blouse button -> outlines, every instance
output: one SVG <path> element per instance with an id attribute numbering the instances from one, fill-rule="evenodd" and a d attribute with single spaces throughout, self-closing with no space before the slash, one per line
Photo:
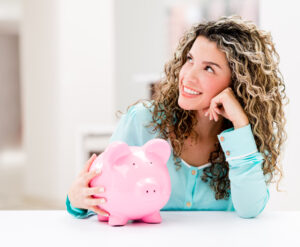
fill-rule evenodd
<path id="1" fill-rule="evenodd" d="M 223 143 L 224 140 L 224 137 L 222 136 L 221 135 L 220 139 Z"/>
<path id="2" fill-rule="evenodd" d="M 186 203 L 187 207 L 191 207 L 191 202 L 188 202 Z"/>
<path id="3" fill-rule="evenodd" d="M 230 154 L 230 152 L 228 151 L 226 151 L 226 155 L 229 156 Z"/>
<path id="4" fill-rule="evenodd" d="M 192 170 L 192 175 L 195 175 L 196 173 L 196 171 L 194 170 Z"/>

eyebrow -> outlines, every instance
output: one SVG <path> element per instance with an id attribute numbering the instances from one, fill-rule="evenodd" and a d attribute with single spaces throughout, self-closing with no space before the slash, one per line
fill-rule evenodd
<path id="1" fill-rule="evenodd" d="M 221 66 L 213 62 L 209 61 L 203 61 L 203 63 L 217 66 L 218 67 L 221 69 L 222 69 Z M 193 58 L 193 56 L 189 51 L 188 54 L 189 55 Z"/>

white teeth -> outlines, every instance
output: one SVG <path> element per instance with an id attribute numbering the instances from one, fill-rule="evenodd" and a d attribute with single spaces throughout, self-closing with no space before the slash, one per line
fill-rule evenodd
<path id="1" fill-rule="evenodd" d="M 197 92 L 187 88 L 183 86 L 184 93 L 185 92 L 191 94 L 197 95 L 201 94 Z"/>

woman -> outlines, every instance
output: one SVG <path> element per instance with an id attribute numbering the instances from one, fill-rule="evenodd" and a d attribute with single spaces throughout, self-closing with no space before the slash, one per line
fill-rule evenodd
<path id="1" fill-rule="evenodd" d="M 255 217 L 263 211 L 269 199 L 268 185 L 272 182 L 275 175 L 279 175 L 279 182 L 282 176 L 282 170 L 279 160 L 283 143 L 286 139 L 285 120 L 283 109 L 284 99 L 286 99 L 284 82 L 278 67 L 279 59 L 270 34 L 257 28 L 252 22 L 243 21 L 239 16 L 230 16 L 192 26 L 181 38 L 173 58 L 165 66 L 165 78 L 157 85 L 153 101 L 138 102 L 130 106 L 127 112 L 121 119 L 109 142 L 118 140 L 125 141 L 128 145 L 141 146 L 151 139 L 158 137 L 168 140 L 172 147 L 172 154 L 167 164 L 171 178 L 172 190 L 170 199 L 162 210 L 213 210 L 236 211 L 239 216 L 245 218 Z M 95 212 L 99 214 L 108 214 L 95 205 L 105 203 L 105 198 L 92 198 L 91 195 L 99 193 L 99 188 L 88 188 L 89 181 L 99 173 L 87 171 L 96 156 L 92 156 L 81 173 L 71 186 L 67 199 L 67 209 L 73 215 L 81 219 Z"/>

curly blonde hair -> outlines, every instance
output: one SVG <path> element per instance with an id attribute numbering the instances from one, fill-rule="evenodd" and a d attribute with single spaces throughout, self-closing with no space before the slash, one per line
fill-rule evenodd
<path id="1" fill-rule="evenodd" d="M 197 123 L 196 115 L 194 110 L 185 110 L 179 107 L 178 103 L 179 91 L 179 73 L 187 59 L 187 55 L 197 37 L 201 35 L 216 43 L 218 48 L 225 53 L 231 70 L 231 87 L 249 119 L 257 147 L 264 158 L 262 167 L 264 176 L 268 174 L 267 184 L 272 183 L 278 174 L 277 188 L 283 176 L 283 172 L 281 163 L 282 147 L 287 138 L 284 128 L 286 121 L 283 110 L 284 100 L 289 101 L 285 93 L 285 87 L 282 75 L 278 67 L 279 63 L 279 56 L 275 49 L 270 32 L 259 30 L 253 22 L 244 20 L 239 16 L 222 17 L 215 21 L 207 21 L 192 26 L 181 38 L 172 59 L 166 63 L 164 69 L 165 75 L 161 82 L 156 84 L 155 92 L 151 106 L 144 104 L 152 112 L 152 122 L 147 126 L 152 126 L 154 131 L 158 130 L 161 138 L 170 139 L 173 149 L 175 164 L 180 169 L 180 157 L 185 139 L 190 136 L 197 137 L 197 133 L 192 129 Z M 230 181 L 228 175 L 229 165 L 218 141 L 215 145 L 215 151 L 211 152 L 209 160 L 212 165 L 203 169 L 202 181 L 207 182 L 215 193 L 216 200 L 229 198 L 230 192 Z M 222 131 L 233 126 L 231 122 L 224 118 Z M 139 102 L 139 101 L 127 107 L 129 108 Z"/>

